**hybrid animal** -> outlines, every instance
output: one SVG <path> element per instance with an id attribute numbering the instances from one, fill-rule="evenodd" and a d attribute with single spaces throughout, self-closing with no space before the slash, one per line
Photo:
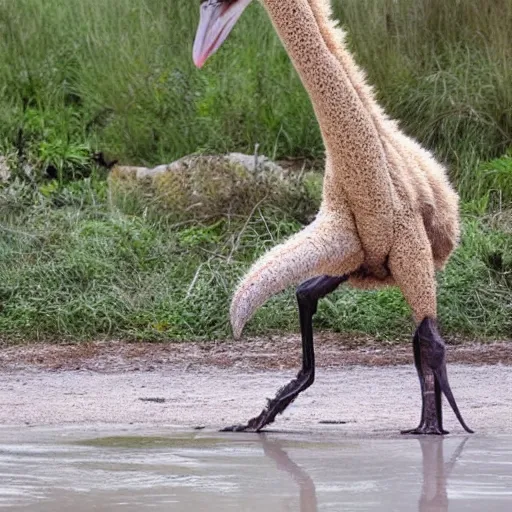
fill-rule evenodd
<path id="1" fill-rule="evenodd" d="M 243 425 L 236 425 L 225 429 L 236 431 L 259 431 L 274 420 L 298 395 L 313 383 L 315 374 L 312 319 L 320 299 L 336 289 L 343 282 L 365 289 L 393 285 L 400 288 L 412 310 L 417 327 L 413 340 L 414 359 L 421 386 L 422 400 L 421 420 L 418 427 L 403 432 L 417 434 L 447 434 L 443 428 L 441 394 L 445 395 L 465 431 L 472 432 L 462 418 L 448 382 L 445 358 L 445 345 L 437 326 L 435 270 L 443 267 L 457 243 L 459 232 L 458 197 L 449 182 L 444 167 L 414 140 L 404 134 L 377 103 L 374 93 L 344 43 L 344 33 L 332 19 L 331 7 L 327 0 L 261 0 L 310 97 L 321 131 L 326 150 L 326 162 L 322 204 L 316 219 L 307 227 L 284 243 L 272 249 L 251 267 L 233 296 L 230 313 L 234 336 L 239 337 L 245 324 L 265 301 L 288 286 L 301 283 L 297 290 L 303 353 L 303 366 L 295 379 L 281 389 L 260 414 Z M 251 0 L 203 0 L 200 7 L 200 21 L 193 49 L 193 61 L 199 68 L 219 48 Z"/>

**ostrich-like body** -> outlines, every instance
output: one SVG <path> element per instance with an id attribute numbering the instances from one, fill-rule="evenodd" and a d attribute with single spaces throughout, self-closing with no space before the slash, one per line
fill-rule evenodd
<path id="1" fill-rule="evenodd" d="M 263 0 L 264 5 L 311 98 L 326 147 L 326 164 L 322 204 L 316 221 L 284 243 L 274 248 L 256 262 L 243 279 L 232 299 L 231 318 L 235 337 L 239 336 L 245 324 L 257 308 L 272 296 L 289 286 L 319 275 L 349 275 L 349 282 L 355 286 L 365 288 L 397 284 L 412 308 L 416 320 L 436 316 L 435 268 L 442 268 L 456 245 L 459 233 L 458 197 L 448 181 L 444 167 L 415 141 L 404 134 L 393 120 L 388 118 L 376 101 L 372 90 L 344 44 L 344 32 L 330 19 L 330 6 L 327 0 Z"/>
<path id="2" fill-rule="evenodd" d="M 437 329 L 435 270 L 443 267 L 456 245 L 459 234 L 458 196 L 450 185 L 444 167 L 427 151 L 401 131 L 396 123 L 387 117 L 345 45 L 343 32 L 332 20 L 328 0 L 261 0 L 310 97 L 321 131 L 326 150 L 326 163 L 322 203 L 316 219 L 303 230 L 259 259 L 246 274 L 233 296 L 230 312 L 234 335 L 239 338 L 247 321 L 267 299 L 291 285 L 302 283 L 297 292 L 303 351 L 303 367 L 295 379 L 281 389 L 260 415 L 250 420 L 247 425 L 237 425 L 227 430 L 260 430 L 275 419 L 298 395 L 313 383 L 315 371 L 312 320 L 319 300 L 345 281 L 362 288 L 396 285 L 400 288 L 412 310 L 418 326 L 413 341 L 415 363 L 420 381 L 423 405 L 420 426 L 408 432 L 419 434 L 443 434 L 441 392 L 445 395 L 463 427 L 471 433 L 461 416 L 447 380 L 444 343 Z M 194 46 L 194 59 L 199 66 L 218 48 L 250 0 L 203 0 L 201 20 Z"/>

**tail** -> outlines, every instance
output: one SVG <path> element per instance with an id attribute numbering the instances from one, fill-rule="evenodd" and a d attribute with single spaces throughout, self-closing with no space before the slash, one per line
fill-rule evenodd
<path id="1" fill-rule="evenodd" d="M 234 337 L 239 338 L 245 325 L 259 307 L 263 305 L 268 299 L 292 285 L 296 285 L 305 280 L 320 275 L 342 275 L 355 270 L 362 264 L 364 258 L 359 240 L 352 227 L 325 218 L 319 219 L 284 243 L 274 248 L 256 262 L 246 275 L 235 292 L 231 303 L 230 316 Z"/>

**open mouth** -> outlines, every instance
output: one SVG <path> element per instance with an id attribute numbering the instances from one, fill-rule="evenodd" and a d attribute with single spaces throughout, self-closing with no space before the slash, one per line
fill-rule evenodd
<path id="1" fill-rule="evenodd" d="M 208 0 L 201 4 L 200 13 L 200 20 L 194 43 L 193 52 L 193 61 L 198 68 L 201 68 L 209 57 L 217 51 L 229 34 L 244 10 L 251 0 L 236 0 L 230 3 L 223 1 Z"/>

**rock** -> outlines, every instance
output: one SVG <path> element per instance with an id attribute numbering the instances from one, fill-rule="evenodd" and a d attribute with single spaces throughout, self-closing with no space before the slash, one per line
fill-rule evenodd
<path id="1" fill-rule="evenodd" d="M 264 155 L 248 155 L 240 153 L 229 153 L 225 158 L 232 163 L 241 165 L 246 168 L 250 172 L 269 172 L 282 174 L 284 170 L 282 167 L 272 161 Z"/>
<path id="2" fill-rule="evenodd" d="M 149 397 L 147 398 L 139 398 L 140 401 L 147 402 L 157 403 L 159 404 L 167 402 L 165 398 L 157 397 Z"/>
<path id="3" fill-rule="evenodd" d="M 0 155 L 0 182 L 6 182 L 9 180 L 11 173 L 6 156 Z"/>
<path id="4" fill-rule="evenodd" d="M 236 166 L 241 168 L 252 174 L 259 173 L 270 173 L 280 175 L 284 174 L 284 169 L 264 155 L 250 155 L 239 153 L 230 153 L 226 155 L 189 155 L 181 158 L 169 164 L 163 164 L 152 168 L 116 165 L 115 170 L 117 173 L 126 174 L 139 179 L 151 178 L 159 176 L 169 172 L 183 172 L 201 167 L 215 168 L 216 169 Z"/>

